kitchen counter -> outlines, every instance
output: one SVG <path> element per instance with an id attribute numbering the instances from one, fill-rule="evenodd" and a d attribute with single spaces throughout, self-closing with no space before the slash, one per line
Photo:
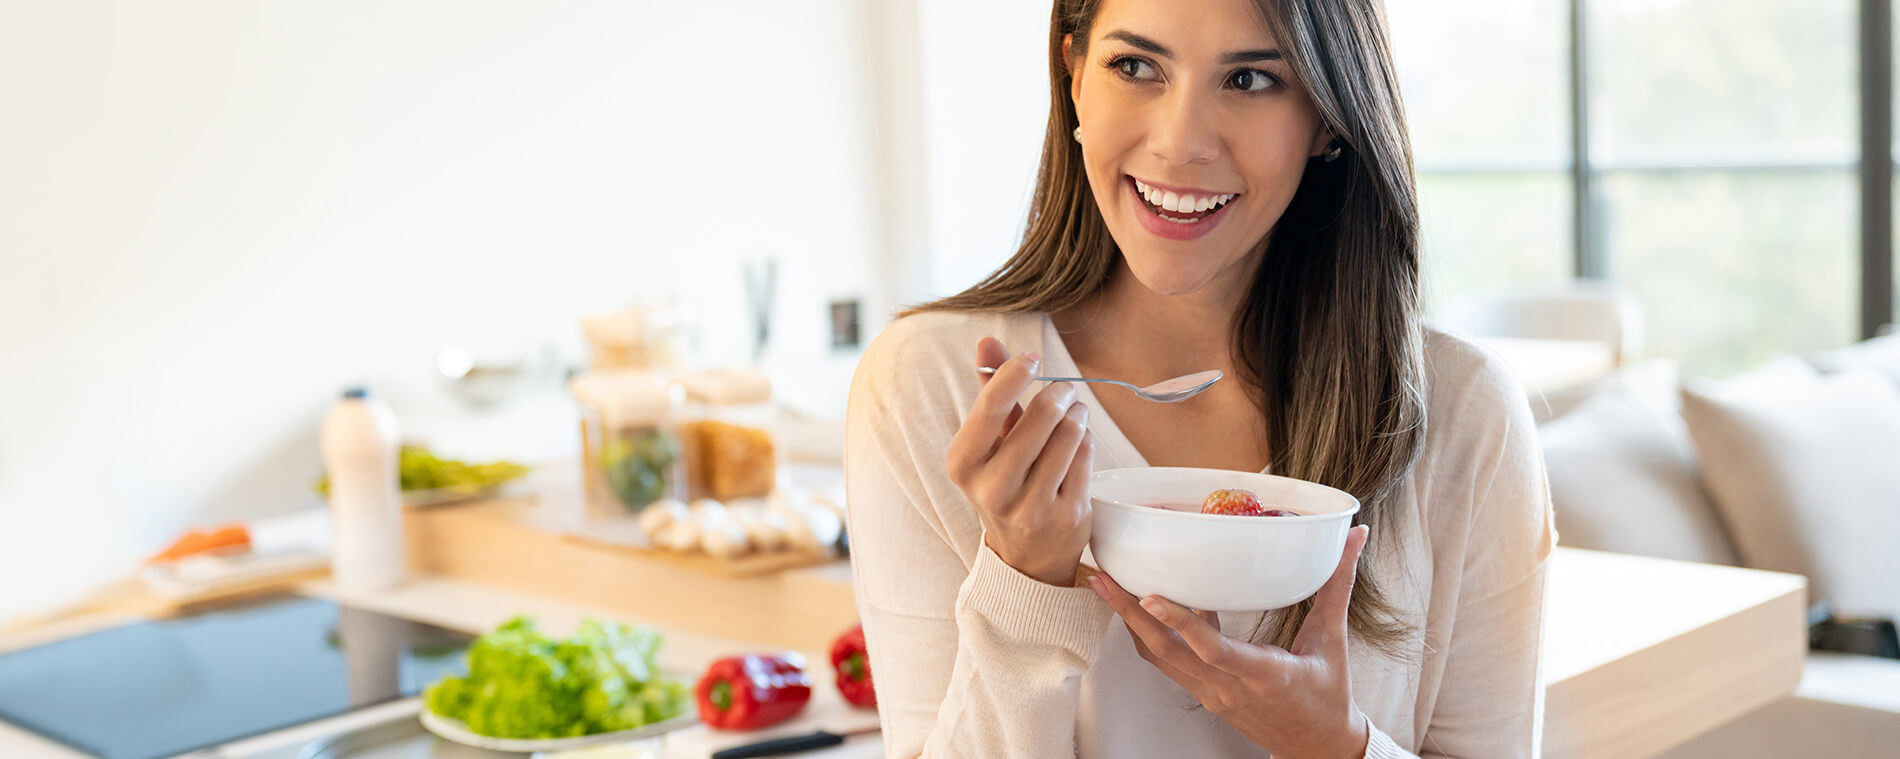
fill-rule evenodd
<path id="1" fill-rule="evenodd" d="M 1672 748 L 1796 690 L 1806 652 L 1805 579 L 1794 575 L 1561 548 L 1552 563 L 1544 648 L 1546 690 L 1545 756 L 1554 759 L 1650 756 Z M 564 538 L 527 502 L 494 502 L 411 513 L 412 558 L 426 573 L 405 588 L 369 597 L 341 599 L 391 613 L 471 631 L 487 630 L 518 611 L 536 614 L 550 630 L 563 631 L 585 615 L 650 623 L 668 632 L 662 665 L 693 672 L 718 655 L 777 648 L 805 651 L 821 681 L 812 707 L 798 722 L 769 733 L 733 738 L 695 727 L 667 739 L 666 756 L 703 758 L 712 749 L 774 735 L 857 727 L 875 722 L 875 716 L 848 708 L 835 694 L 821 656 L 830 639 L 854 620 L 848 564 L 842 562 L 735 580 L 719 578 L 633 553 Z M 97 614 L 0 636 L 1 651 L 121 621 L 126 615 Z M 0 757 L 72 757 L 72 753 L 0 724 Z M 878 757 L 882 742 L 867 736 L 813 757 Z M 327 582 L 304 585 L 305 593 L 335 595 Z"/>
<path id="2" fill-rule="evenodd" d="M 539 496 L 501 499 L 405 511 L 405 526 L 411 568 L 424 575 L 454 578 L 602 607 L 659 627 L 795 650 L 824 650 L 838 633 L 857 620 L 849 561 L 837 557 L 783 570 L 743 576 L 718 571 L 721 562 L 702 555 L 685 555 L 612 544 L 632 525 L 589 522 L 577 477 L 550 467 L 534 485 Z M 834 467 L 793 467 L 791 473 L 802 486 L 819 488 L 842 484 L 842 472 Z"/>
<path id="3" fill-rule="evenodd" d="M 629 619 L 614 609 L 513 591 L 468 581 L 442 578 L 420 578 L 394 590 L 368 595 L 342 593 L 327 581 L 305 583 L 297 592 L 474 633 L 490 630 L 516 614 L 532 614 L 543 629 L 564 635 L 586 618 Z M 797 718 L 766 730 L 742 734 L 722 733 L 700 725 L 667 734 L 661 741 L 661 759 L 704 759 L 714 750 L 774 737 L 803 734 L 819 729 L 848 730 L 877 725 L 876 712 L 852 707 L 837 694 L 826 650 L 802 650 L 814 682 L 812 702 Z M 217 756 L 237 759 L 264 754 L 351 726 L 373 723 L 414 710 L 415 700 L 409 700 L 232 744 Z M 775 650 L 768 646 L 667 629 L 659 657 L 662 669 L 695 676 L 711 660 L 728 655 Z M 0 652 L 130 622 L 136 615 L 101 613 L 0 636 Z M 85 759 L 83 754 L 0 722 L 0 756 L 9 759 Z M 800 755 L 820 759 L 868 759 L 882 756 L 882 743 L 874 736 L 853 738 L 837 748 Z"/>
<path id="4" fill-rule="evenodd" d="M 619 614 L 649 622 L 658 627 L 796 650 L 816 650 L 826 647 L 837 633 L 857 620 L 849 562 L 842 559 L 755 576 L 726 577 L 704 569 L 713 561 L 703 556 L 682 557 L 580 539 L 562 501 L 520 499 L 494 501 L 432 509 L 411 509 L 405 521 L 412 569 L 424 575 L 453 578 L 616 610 Z"/>
<path id="5" fill-rule="evenodd" d="M 1552 562 L 1543 665 L 1547 682 L 1546 757 L 1639 757 L 1664 751 L 1793 692 L 1798 683 L 1806 651 L 1805 580 L 1800 576 L 1559 547 Z M 632 554 L 583 543 L 547 543 L 545 535 L 567 528 L 571 507 L 549 498 L 538 505 L 495 503 L 411 516 L 411 544 L 430 544 L 441 556 L 417 558 L 421 569 L 609 606 L 668 627 L 811 650 L 854 619 L 848 564 L 843 562 L 738 581 L 717 580 Z M 679 600 L 663 601 L 636 592 L 657 582 L 661 572 Z M 534 545 L 534 551 L 512 552 L 482 546 Z M 563 567 L 598 567 L 579 576 Z"/>

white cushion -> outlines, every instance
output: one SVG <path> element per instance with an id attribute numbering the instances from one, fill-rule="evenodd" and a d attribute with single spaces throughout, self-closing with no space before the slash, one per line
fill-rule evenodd
<path id="1" fill-rule="evenodd" d="M 1810 580 L 1810 600 L 1828 600 L 1844 615 L 1900 615 L 1900 401 L 1900 389 L 1882 377 L 1860 370 L 1823 377 L 1799 359 L 1785 358 L 1721 383 L 1684 387 L 1682 408 L 1709 492 L 1742 561 L 1748 566 L 1805 574 Z"/>
<path id="2" fill-rule="evenodd" d="M 1900 334 L 1868 340 L 1848 347 L 1815 355 L 1810 360 L 1822 373 L 1835 373 L 1853 370 L 1865 370 L 1882 374 L 1900 386 Z"/>
<path id="3" fill-rule="evenodd" d="M 1601 377 L 1545 393 L 1531 399 L 1533 418 L 1541 425 L 1565 416 L 1592 398 L 1609 393 L 1621 393 L 1669 416 L 1677 416 L 1680 406 L 1677 391 L 1679 372 L 1677 362 L 1668 358 L 1652 358 Z"/>
<path id="4" fill-rule="evenodd" d="M 1595 384 L 1596 393 L 1540 429 L 1558 534 L 1562 545 L 1709 563 L 1735 564 L 1735 555 L 1700 484 L 1687 431 L 1677 413 L 1677 374 L 1673 362 L 1634 366 Z"/>

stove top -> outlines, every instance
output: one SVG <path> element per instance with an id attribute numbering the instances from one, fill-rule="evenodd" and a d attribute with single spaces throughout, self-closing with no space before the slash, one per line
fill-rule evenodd
<path id="1" fill-rule="evenodd" d="M 470 635 L 320 599 L 280 596 L 177 618 L 135 623 L 0 656 L 0 719 L 104 759 L 155 759 L 212 746 L 412 696 L 444 674 L 461 674 Z"/>

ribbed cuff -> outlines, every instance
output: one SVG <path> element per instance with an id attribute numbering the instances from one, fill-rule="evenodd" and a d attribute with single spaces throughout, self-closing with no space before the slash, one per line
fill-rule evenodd
<path id="1" fill-rule="evenodd" d="M 1369 738 L 1364 759 L 1415 759 L 1415 755 L 1405 750 L 1396 744 L 1391 737 L 1368 721 L 1368 728 Z"/>
<path id="2" fill-rule="evenodd" d="M 1001 559 L 986 545 L 981 545 L 974 567 L 960 590 L 957 607 L 979 615 L 988 621 L 993 630 L 1017 643 L 1050 645 L 1066 649 L 1088 664 L 1093 662 L 1113 612 L 1092 590 L 1085 587 L 1061 587 L 1044 583 L 1023 574 Z"/>

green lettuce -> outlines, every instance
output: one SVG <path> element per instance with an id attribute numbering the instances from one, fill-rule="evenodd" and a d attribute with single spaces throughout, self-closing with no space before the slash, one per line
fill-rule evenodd
<path id="1" fill-rule="evenodd" d="M 569 737 L 636 728 L 681 715 L 689 695 L 685 684 L 661 676 L 656 655 L 663 638 L 646 626 L 585 621 L 569 639 L 546 637 L 528 617 L 516 617 L 475 641 L 469 651 L 467 677 L 446 677 L 425 689 L 425 706 L 438 715 L 462 721 L 472 732 L 493 737 L 534 739 Z"/>

